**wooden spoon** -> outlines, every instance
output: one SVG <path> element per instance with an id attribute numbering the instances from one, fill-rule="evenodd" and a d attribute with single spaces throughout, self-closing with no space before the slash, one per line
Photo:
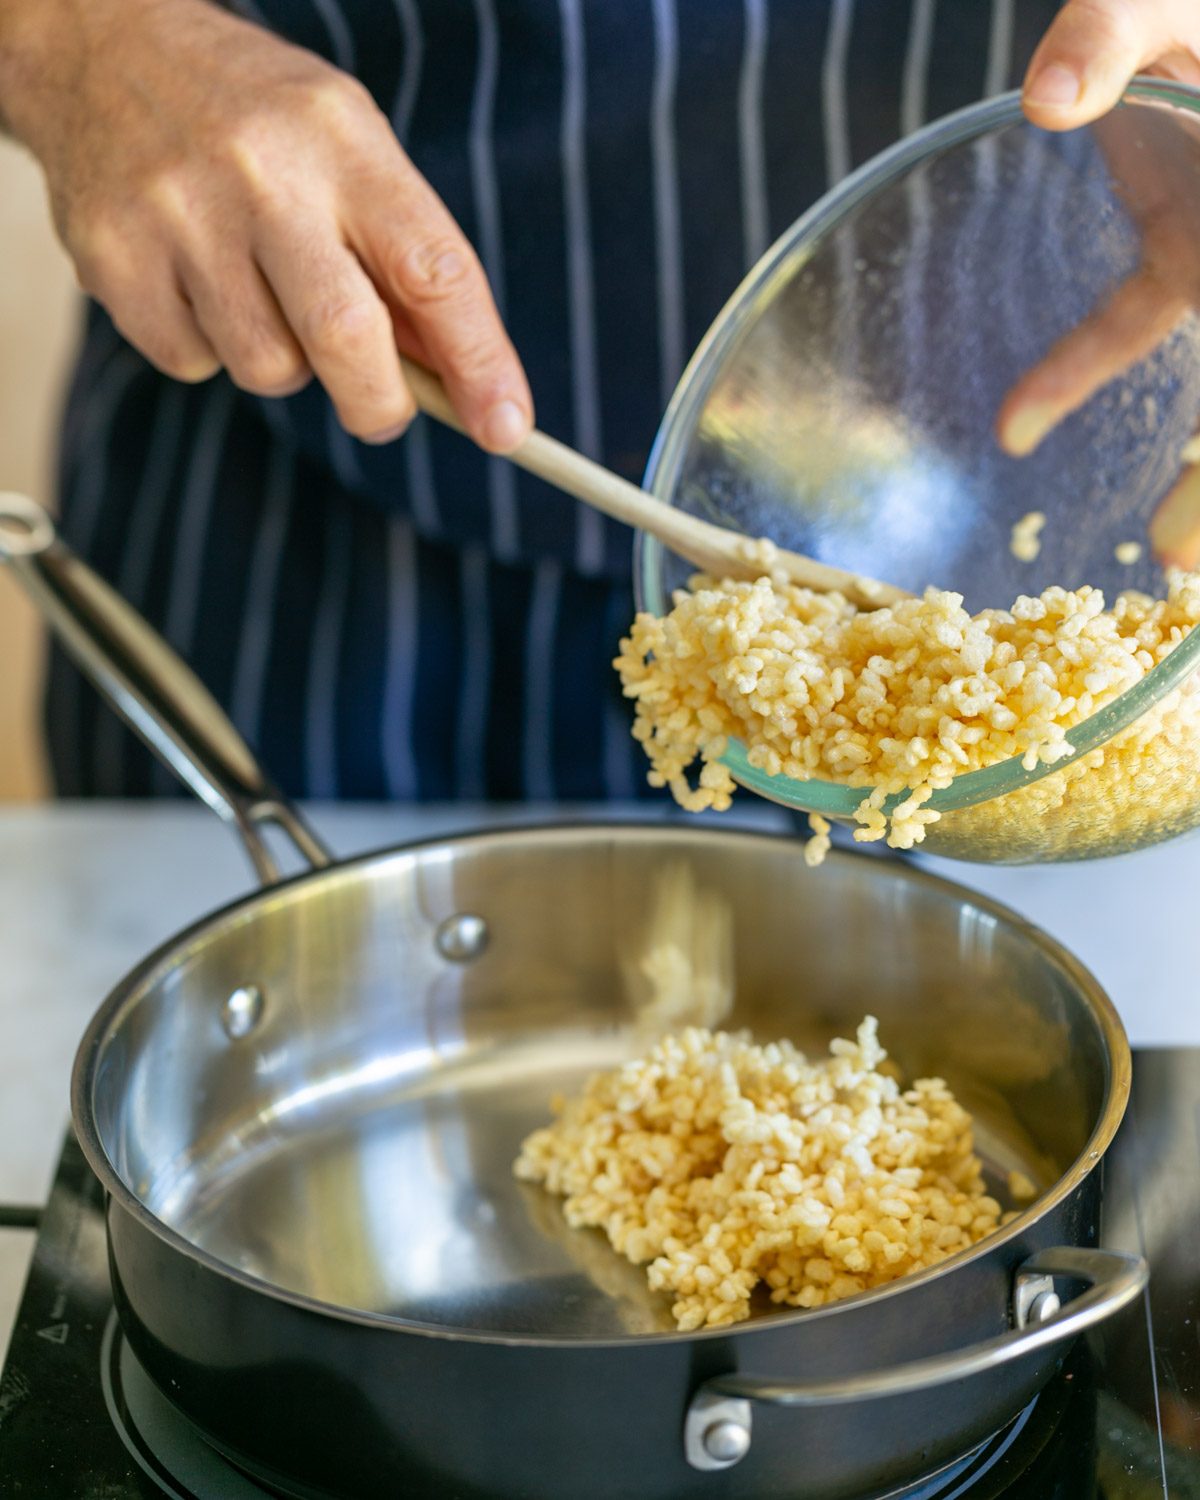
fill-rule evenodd
<path id="1" fill-rule="evenodd" d="M 819 592 L 839 592 L 861 609 L 875 609 L 913 596 L 895 586 L 871 580 L 713 524 L 675 508 L 536 429 L 518 448 L 506 456 L 513 462 L 583 502 L 620 521 L 657 537 L 666 547 L 712 577 L 754 580 L 767 574 L 783 574 L 791 583 Z M 461 432 L 465 431 L 440 380 L 425 368 L 402 358 L 403 371 L 420 411 Z"/>

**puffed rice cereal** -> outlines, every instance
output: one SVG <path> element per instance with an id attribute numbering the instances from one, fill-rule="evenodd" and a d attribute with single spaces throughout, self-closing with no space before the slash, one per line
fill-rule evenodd
<path id="1" fill-rule="evenodd" d="M 667 787 L 685 810 L 728 809 L 735 784 L 722 759 L 732 737 L 743 742 L 750 764 L 764 773 L 862 788 L 853 838 L 911 849 L 941 815 L 924 804 L 958 775 L 1018 756 L 1029 771 L 1073 755 L 1070 729 L 1138 682 L 1167 656 L 1200 620 L 1200 575 L 1174 570 L 1165 601 L 1132 591 L 1120 594 L 1108 610 L 1100 590 L 1049 588 L 1038 597 L 1019 597 L 1010 609 L 967 614 L 960 594 L 936 590 L 882 609 L 861 611 L 838 594 L 821 594 L 766 578 L 753 583 L 695 577 L 664 618 L 640 613 L 614 664 L 636 709 L 633 733 L 650 758 L 649 783 Z M 1045 817 L 1052 811 L 1072 839 L 1084 828 L 1098 845 L 1110 832 L 1113 844 L 1157 816 L 1166 828 L 1183 824 L 1195 806 L 1195 767 L 1200 755 L 1200 695 L 1194 677 L 1114 738 L 1043 781 L 951 816 L 1002 855 L 1006 840 L 1024 840 L 1034 848 L 1057 835 Z M 828 825 L 815 819 L 811 861 L 818 862 L 827 846 Z"/>
<path id="2" fill-rule="evenodd" d="M 1023 562 L 1032 562 L 1038 557 L 1041 547 L 1040 534 L 1046 523 L 1046 516 L 1043 512 L 1033 511 L 1021 518 L 1012 528 L 1010 543 L 1010 551 L 1014 557 Z"/>
<path id="3" fill-rule="evenodd" d="M 1002 1222 L 1001 1204 L 987 1192 L 980 1160 L 974 1151 L 971 1119 L 941 1079 L 922 1079 L 902 1089 L 879 1043 L 875 1018 L 866 1017 L 853 1040 L 834 1040 L 828 1057 L 811 1062 L 787 1041 L 756 1046 L 747 1035 L 693 1028 L 662 1038 L 645 1057 L 591 1077 L 580 1097 L 555 1103 L 556 1121 L 525 1139 L 514 1172 L 564 1197 L 563 1212 L 571 1227 L 601 1227 L 617 1250 L 635 1264 L 646 1264 L 650 1288 L 670 1294 L 680 1330 L 726 1325 L 749 1317 L 753 1290 L 763 1282 L 772 1302 L 807 1309 L 882 1285 L 971 1246 Z"/>

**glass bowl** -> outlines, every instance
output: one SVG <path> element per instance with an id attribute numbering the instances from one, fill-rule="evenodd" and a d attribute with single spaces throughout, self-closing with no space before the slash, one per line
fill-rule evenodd
<path id="1" fill-rule="evenodd" d="M 1183 449 L 1200 424 L 1200 320 L 1189 310 L 1154 351 L 1108 382 L 1025 458 L 1007 456 L 994 435 L 1004 394 L 1066 333 L 1082 324 L 1142 262 L 1147 236 L 1169 226 L 1200 246 L 1200 90 L 1139 78 L 1105 123 L 1066 134 L 1048 133 L 1025 122 L 1015 93 L 962 111 L 907 139 L 849 177 L 796 223 L 747 276 L 710 330 L 680 381 L 656 440 L 645 482 L 659 497 L 723 524 L 917 592 L 931 584 L 963 593 L 968 610 L 1000 607 L 1054 584 L 1162 593 L 1166 579 L 1145 544 L 1149 519 L 1181 474 Z M 1074 755 L 1028 770 L 1018 757 L 958 777 L 927 804 L 942 815 L 926 829 L 925 850 L 968 859 L 1012 863 L 1076 859 L 1123 852 L 1179 834 L 1200 823 L 1200 732 L 1148 760 L 1137 755 L 1184 696 L 1200 690 L 1198 629 L 1141 681 L 1068 732 Z M 871 788 L 764 774 L 733 741 L 724 760 L 736 781 L 770 800 L 846 823 Z M 662 615 L 690 573 L 687 565 L 643 533 L 636 540 L 635 573 L 638 608 Z M 1009 549 L 1013 525 L 1033 509 L 1047 515 L 1037 560 L 1021 563 Z M 1133 206 L 1142 161 L 1149 175 L 1169 169 L 1172 191 L 1153 193 L 1155 222 Z M 1113 550 L 1129 540 L 1144 544 L 1140 561 L 1122 565 Z"/>

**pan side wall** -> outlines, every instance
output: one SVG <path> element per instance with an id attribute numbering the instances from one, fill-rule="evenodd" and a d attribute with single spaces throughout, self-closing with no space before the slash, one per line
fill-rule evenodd
<path id="1" fill-rule="evenodd" d="M 886 1367 L 988 1338 L 1007 1328 L 1012 1273 L 1028 1253 L 1057 1244 L 1093 1243 L 1097 1232 L 1098 1174 L 1094 1173 L 1020 1240 L 985 1253 L 926 1283 L 778 1325 L 745 1326 L 722 1337 L 661 1340 L 605 1347 L 503 1344 L 423 1336 L 410 1330 L 357 1324 L 258 1293 L 177 1253 L 118 1206 L 110 1206 L 110 1249 L 119 1313 L 132 1346 L 157 1384 L 219 1447 L 264 1479 L 303 1493 L 366 1500 L 404 1484 L 446 1487 L 465 1500 L 561 1500 L 565 1474 L 574 1500 L 604 1500 L 631 1493 L 643 1500 L 793 1500 L 800 1480 L 807 1500 L 846 1500 L 899 1484 L 958 1455 L 1003 1425 L 1050 1377 L 1065 1349 L 941 1389 L 875 1403 L 807 1411 L 755 1408 L 752 1452 L 741 1464 L 721 1474 L 697 1474 L 683 1459 L 682 1428 L 687 1402 L 705 1378 L 727 1371 L 816 1379 Z"/>

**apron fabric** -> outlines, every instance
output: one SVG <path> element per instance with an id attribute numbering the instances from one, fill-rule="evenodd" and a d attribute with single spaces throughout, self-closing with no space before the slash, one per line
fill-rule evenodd
<path id="1" fill-rule="evenodd" d="M 284 401 L 239 393 L 224 377 L 188 388 L 157 374 L 93 307 L 63 422 L 60 470 L 62 533 L 158 627 L 208 684 L 289 796 L 405 800 L 625 800 L 651 793 L 611 662 L 633 610 L 630 533 L 422 418 L 400 442 L 374 449 L 346 436 L 317 384 Z M 1057 6 L 1054 0 L 238 0 L 241 12 L 359 76 L 388 115 L 400 140 L 478 250 L 531 382 L 540 426 L 632 479 L 640 479 L 661 415 L 690 354 L 749 266 L 830 184 L 921 123 L 1015 85 Z M 140 796 L 174 791 L 174 784 L 56 651 L 46 697 L 52 766 L 60 795 Z"/>

